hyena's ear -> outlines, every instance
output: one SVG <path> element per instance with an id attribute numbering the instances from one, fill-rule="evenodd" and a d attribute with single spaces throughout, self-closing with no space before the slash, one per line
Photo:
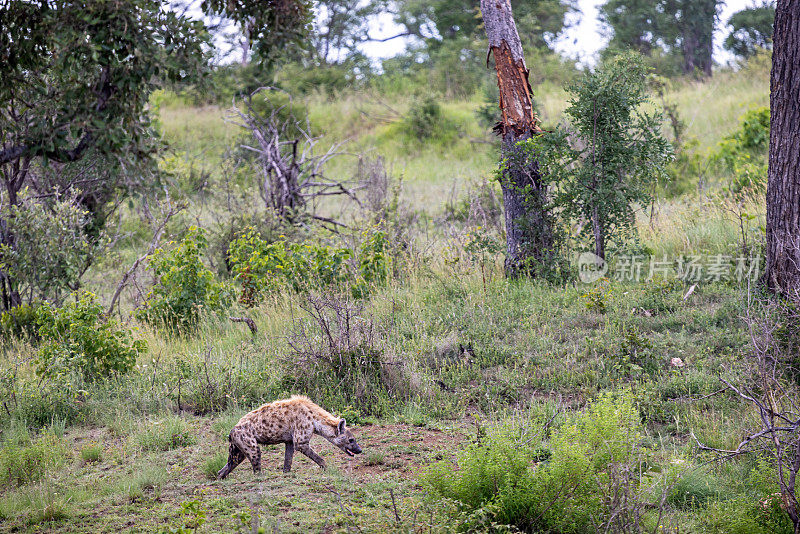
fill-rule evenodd
<path id="1" fill-rule="evenodd" d="M 345 432 L 346 421 L 343 417 L 339 422 L 337 429 L 337 435 L 342 433 Z"/>

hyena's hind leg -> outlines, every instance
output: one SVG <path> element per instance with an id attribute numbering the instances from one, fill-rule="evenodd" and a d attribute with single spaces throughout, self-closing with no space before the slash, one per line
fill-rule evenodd
<path id="1" fill-rule="evenodd" d="M 218 472 L 217 476 L 219 479 L 223 479 L 246 458 L 244 454 L 231 440 L 229 447 L 229 456 L 227 464 Z"/>
<path id="2" fill-rule="evenodd" d="M 254 473 L 260 473 L 261 464 L 261 451 L 258 443 L 252 433 L 246 429 L 235 429 L 230 434 L 231 443 L 235 445 L 251 463 Z"/>

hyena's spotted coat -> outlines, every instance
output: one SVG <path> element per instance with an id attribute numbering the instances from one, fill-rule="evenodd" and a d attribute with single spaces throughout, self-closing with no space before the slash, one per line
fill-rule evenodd
<path id="1" fill-rule="evenodd" d="M 345 419 L 336 417 L 303 396 L 293 396 L 289 399 L 279 400 L 265 404 L 242 417 L 229 434 L 229 458 L 227 464 L 218 474 L 218 478 L 224 478 L 247 457 L 255 473 L 260 472 L 261 454 L 259 445 L 264 445 L 285 443 L 284 472 L 290 472 L 294 451 L 300 451 L 324 469 L 325 462 L 310 446 L 310 440 L 313 434 L 320 435 L 341 449 L 349 456 L 361 453 L 361 449 L 346 425 Z"/>

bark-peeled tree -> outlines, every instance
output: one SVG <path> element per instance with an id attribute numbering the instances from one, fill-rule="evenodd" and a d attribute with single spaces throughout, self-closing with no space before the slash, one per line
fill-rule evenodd
<path id="1" fill-rule="evenodd" d="M 800 30 L 800 0 L 778 0 L 774 28 L 770 100 L 771 118 L 768 178 L 766 201 L 766 266 L 763 281 L 772 290 L 792 297 L 800 289 Z"/>
<path id="2" fill-rule="evenodd" d="M 501 183 L 504 201 L 507 249 L 505 265 L 506 276 L 534 275 L 547 269 L 547 264 L 552 254 L 553 244 L 552 229 L 546 208 L 546 186 L 542 181 L 536 162 L 517 143 L 541 132 L 532 106 L 532 91 L 528 81 L 529 71 L 525 64 L 522 47 L 513 17 L 510 0 L 481 0 L 481 10 L 489 44 L 489 50 L 494 58 L 499 90 L 499 102 L 502 120 L 494 129 L 502 138 Z"/>

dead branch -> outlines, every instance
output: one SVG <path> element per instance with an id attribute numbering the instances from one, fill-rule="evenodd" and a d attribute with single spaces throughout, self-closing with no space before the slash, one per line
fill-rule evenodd
<path id="1" fill-rule="evenodd" d="M 257 335 L 258 329 L 256 323 L 251 318 L 247 317 L 234 317 L 232 316 L 228 318 L 233 322 L 240 323 L 245 323 L 249 328 L 253 336 Z"/>
<path id="2" fill-rule="evenodd" d="M 142 262 L 152 255 L 158 246 L 166 226 L 172 217 L 184 209 L 186 205 L 180 204 L 176 205 L 171 203 L 168 198 L 169 210 L 155 230 L 153 236 L 146 252 L 135 260 L 129 269 L 124 273 L 122 278 L 118 284 L 108 309 L 106 315 L 110 316 L 118 302 L 121 293 Z"/>
<path id="3" fill-rule="evenodd" d="M 268 92 L 276 89 L 268 87 L 262 87 L 252 93 L 244 103 L 244 109 L 233 107 L 227 120 L 248 131 L 255 143 L 239 145 L 242 149 L 256 155 L 259 174 L 259 191 L 265 207 L 275 212 L 281 220 L 294 224 L 300 222 L 305 218 L 341 225 L 330 217 L 322 217 L 316 213 L 318 198 L 341 195 L 360 205 L 355 192 L 360 186 L 347 184 L 345 180 L 332 179 L 325 175 L 325 168 L 332 159 L 346 155 L 355 155 L 340 150 L 344 143 L 334 143 L 326 150 L 319 152 L 320 137 L 312 136 L 307 116 L 303 122 L 292 116 L 286 117 L 286 106 L 271 105 L 268 112 L 262 113 L 254 108 L 253 98 L 260 94 L 270 103 Z"/>

